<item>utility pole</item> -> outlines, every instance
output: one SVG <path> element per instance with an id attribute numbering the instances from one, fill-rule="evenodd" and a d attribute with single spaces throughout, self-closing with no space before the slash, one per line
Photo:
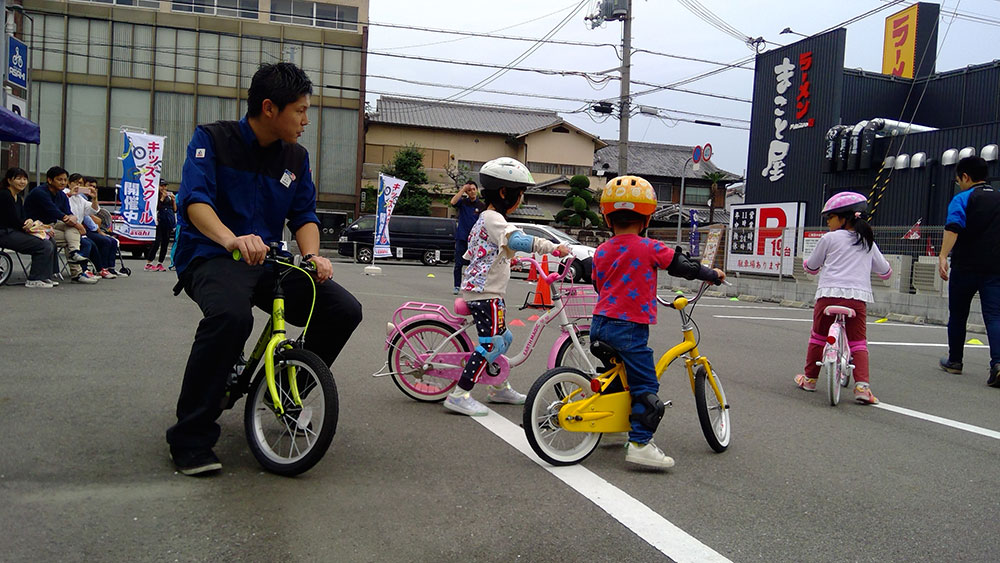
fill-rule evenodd
<path id="1" fill-rule="evenodd" d="M 622 55 L 620 94 L 619 160 L 619 175 L 626 175 L 628 171 L 629 116 L 630 110 L 630 70 L 631 36 L 632 0 L 627 0 L 626 13 L 624 17 L 623 26 L 622 44 L 623 48 Z"/>
<path id="2" fill-rule="evenodd" d="M 622 41 L 622 65 L 620 69 L 620 78 L 619 117 L 620 121 L 619 134 L 619 156 L 618 175 L 626 175 L 628 170 L 628 157 L 630 98 L 630 64 L 631 46 L 632 0 L 602 0 L 598 7 L 598 12 L 585 17 L 590 23 L 592 28 L 598 27 L 607 21 L 616 21 L 621 20 L 623 24 Z M 596 113 L 607 114 L 613 112 L 609 102 L 600 102 L 592 108 Z"/>

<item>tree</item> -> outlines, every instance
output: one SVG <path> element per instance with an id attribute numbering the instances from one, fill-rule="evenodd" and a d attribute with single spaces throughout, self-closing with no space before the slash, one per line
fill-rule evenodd
<path id="1" fill-rule="evenodd" d="M 709 213 L 709 219 L 708 224 L 713 224 L 716 194 L 718 189 L 718 183 L 726 178 L 728 174 L 722 171 L 716 171 L 714 172 L 707 172 L 703 174 L 704 179 L 709 180 L 712 184 L 710 190 Z"/>
<path id="2" fill-rule="evenodd" d="M 400 149 L 394 156 L 390 164 L 382 168 L 381 172 L 407 182 L 398 199 L 393 214 L 426 216 L 430 214 L 431 197 L 429 191 L 423 186 L 429 181 L 423 166 L 423 152 L 415 145 L 410 144 Z"/>
<path id="3" fill-rule="evenodd" d="M 594 193 L 589 189 L 590 181 L 585 175 L 575 175 L 569 180 L 570 193 L 563 203 L 564 209 L 555 216 L 555 221 L 574 227 L 584 226 L 588 220 L 591 226 L 599 227 L 603 225 L 602 218 L 590 208 L 595 202 Z"/>

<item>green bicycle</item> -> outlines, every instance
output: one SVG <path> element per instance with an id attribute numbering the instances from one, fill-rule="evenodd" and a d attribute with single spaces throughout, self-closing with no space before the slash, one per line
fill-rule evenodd
<path id="1" fill-rule="evenodd" d="M 279 244 L 272 243 L 264 264 L 276 272 L 271 315 L 248 359 L 240 358 L 230 375 L 222 407 L 230 410 L 245 393 L 248 397 L 244 411 L 244 427 L 249 446 L 255 458 L 267 470 L 278 475 L 293 476 L 303 473 L 312 467 L 325 455 L 335 434 L 339 412 L 339 399 L 333 375 L 318 355 L 304 348 L 304 338 L 311 320 L 316 298 L 315 280 L 311 274 L 316 270 L 312 262 L 299 263 L 300 259 L 282 251 Z M 286 334 L 283 280 L 292 273 L 304 275 L 312 282 L 313 298 L 308 317 L 300 335 L 290 340 Z M 239 251 L 233 251 L 234 260 L 241 259 Z"/>

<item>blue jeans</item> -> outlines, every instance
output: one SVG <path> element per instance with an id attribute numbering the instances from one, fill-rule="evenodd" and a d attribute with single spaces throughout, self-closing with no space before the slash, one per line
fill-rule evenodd
<path id="1" fill-rule="evenodd" d="M 590 330 L 591 341 L 601 341 L 613 347 L 618 353 L 625 365 L 629 390 L 633 399 L 632 414 L 642 414 L 645 407 L 634 400 L 636 396 L 646 393 L 658 393 L 659 382 L 656 376 L 653 350 L 648 347 L 649 325 L 611 318 L 594 314 Z M 650 441 L 656 428 L 649 428 L 636 421 L 632 420 L 629 440 L 643 445 Z"/>
<path id="2" fill-rule="evenodd" d="M 89 256 L 99 270 L 114 267 L 114 260 L 117 241 L 111 237 L 102 234 L 98 231 L 87 231 L 85 238 L 91 241 L 96 249 L 96 254 Z"/>
<path id="3" fill-rule="evenodd" d="M 468 249 L 468 241 L 460 237 L 457 237 L 455 247 L 454 268 L 453 272 L 454 282 L 454 288 L 460 288 L 462 282 L 463 268 L 470 263 L 462 257 Z"/>
<path id="4" fill-rule="evenodd" d="M 982 315 L 985 323 L 990 348 L 991 366 L 1000 364 L 1000 275 L 957 270 L 952 268 L 949 282 L 949 316 L 948 329 L 949 359 L 954 362 L 962 362 L 963 358 L 967 322 L 972 300 L 976 293 L 980 295 Z"/>

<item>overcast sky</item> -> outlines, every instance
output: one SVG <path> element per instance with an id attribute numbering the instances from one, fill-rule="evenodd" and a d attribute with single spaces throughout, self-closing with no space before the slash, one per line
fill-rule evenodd
<path id="1" fill-rule="evenodd" d="M 367 101 L 374 107 L 380 92 L 443 98 L 457 91 L 376 78 L 372 75 L 467 87 L 489 76 L 495 69 L 377 56 L 377 51 L 465 61 L 507 64 L 531 47 L 532 43 L 485 38 L 469 38 L 371 25 L 369 43 Z M 578 6 L 580 0 L 438 0 L 431 2 L 406 0 L 370 0 L 370 20 L 374 22 L 540 38 L 552 30 Z M 786 45 L 797 37 L 779 32 L 787 27 L 803 34 L 813 34 L 887 3 L 879 0 L 701 0 L 700 4 L 743 34 Z M 643 49 L 730 63 L 753 54 L 747 46 L 698 18 L 675 0 L 633 0 L 633 49 Z M 955 11 L 973 18 L 987 18 L 997 23 L 983 23 L 943 15 L 940 23 L 937 71 L 945 71 L 1000 58 L 1000 0 L 968 0 L 943 2 L 942 13 Z M 639 115 L 631 119 L 630 140 L 689 145 L 711 143 L 714 149 L 713 162 L 732 173 L 745 174 L 749 131 L 706 126 Z M 610 80 L 598 91 L 585 78 L 510 71 L 483 88 L 589 99 L 617 98 L 620 83 Z M 615 68 L 621 64 L 612 48 L 545 44 L 516 66 L 594 72 Z M 912 2 L 906 1 L 848 26 L 845 66 L 880 72 L 884 19 Z M 460 100 L 558 110 L 570 122 L 605 139 L 618 139 L 618 120 L 611 119 L 599 124 L 583 113 L 570 113 L 586 104 L 579 102 L 473 92 Z M 669 91 L 635 97 L 636 104 L 749 120 L 751 104 Z M 632 79 L 658 84 L 668 84 L 719 67 L 713 65 L 639 53 L 632 57 Z M 594 30 L 583 20 L 597 2 L 588 0 L 582 9 L 555 35 L 553 39 L 620 44 L 622 23 L 611 21 Z M 688 85 L 684 88 L 748 99 L 752 97 L 753 71 L 732 69 Z M 648 87 L 632 85 L 633 94 Z"/>

